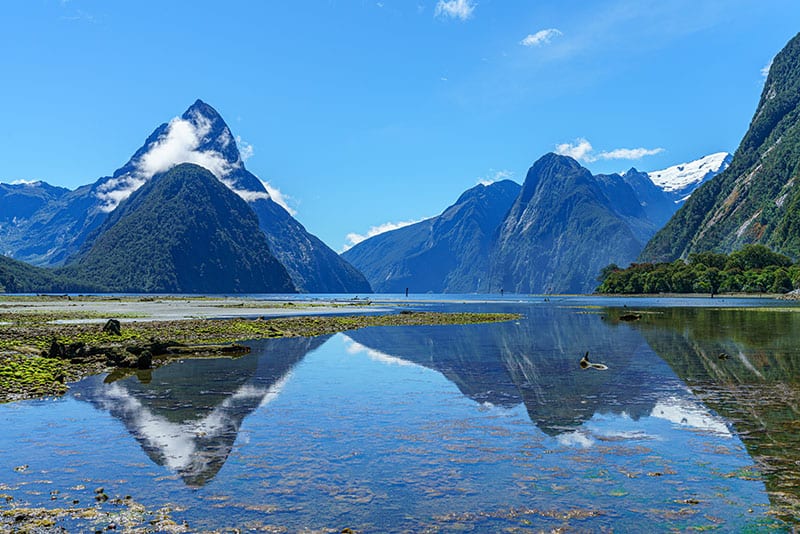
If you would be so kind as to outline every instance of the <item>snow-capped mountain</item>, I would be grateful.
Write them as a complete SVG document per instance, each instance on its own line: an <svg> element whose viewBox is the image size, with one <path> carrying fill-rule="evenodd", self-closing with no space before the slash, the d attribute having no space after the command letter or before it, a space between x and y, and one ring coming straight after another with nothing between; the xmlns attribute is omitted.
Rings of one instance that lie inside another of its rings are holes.
<svg viewBox="0 0 800 534"><path fill-rule="evenodd" d="M301 225L284 206L270 196L265 183L247 170L235 138L223 119L215 109L201 100L197 101L181 115L157 127L124 166L107 176L73 191L59 192L58 198L46 199L27 213L8 222L0 221L0 251L16 259L42 266L58 266L75 260L78 254L91 248L104 222L122 203L156 176L161 176L182 163L196 164L208 170L222 183L244 200L256 214L271 251L289 273L299 291L319 293L367 293L372 291L364 276ZM0 189L0 208L4 198L11 194L9 188Z"/></svg>
<svg viewBox="0 0 800 534"><path fill-rule="evenodd" d="M674 197L676 204L685 201L692 192L700 185L726 169L732 160L732 154L725 152L718 152L693 161L672 166L662 170L653 171L647 173L652 182L666 193Z"/></svg>
<svg viewBox="0 0 800 534"><path fill-rule="evenodd" d="M103 180L95 186L95 196L103 203L101 209L109 213L123 200L157 174L163 173L182 163L193 163L208 169L218 179L246 201L252 201L258 198L270 198L263 184L249 173L244 173L244 164L233 135L218 112L198 99L182 116L174 118L154 131L144 144L125 165L116 171L112 177Z"/></svg>

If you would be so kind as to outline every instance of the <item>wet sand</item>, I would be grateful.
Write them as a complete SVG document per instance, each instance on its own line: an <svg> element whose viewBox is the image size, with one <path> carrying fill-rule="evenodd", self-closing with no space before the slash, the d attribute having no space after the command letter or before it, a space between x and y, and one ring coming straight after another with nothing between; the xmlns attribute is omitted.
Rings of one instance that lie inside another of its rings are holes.
<svg viewBox="0 0 800 534"><path fill-rule="evenodd" d="M0 313L65 316L54 321L62 324L79 323L101 323L110 318L118 318L121 322L144 321L178 321L192 319L226 319L250 317L276 317L298 315L322 315L346 313L387 313L398 307L387 304L376 306L367 300L338 300L318 301L296 300L274 301L232 297L215 298L195 297L180 298L174 297L72 297L50 296L22 297L0 295Z"/></svg>

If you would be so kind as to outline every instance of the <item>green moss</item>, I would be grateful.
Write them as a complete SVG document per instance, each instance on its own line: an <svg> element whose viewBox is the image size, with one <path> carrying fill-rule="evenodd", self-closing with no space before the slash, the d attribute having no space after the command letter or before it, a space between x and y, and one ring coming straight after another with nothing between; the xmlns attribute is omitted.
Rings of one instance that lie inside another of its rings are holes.
<svg viewBox="0 0 800 534"><path fill-rule="evenodd" d="M65 382L68 377L68 372L62 361L33 356L27 356L18 354L0 355L0 390L6 398L24 398L63 394L67 389Z"/></svg>
<svg viewBox="0 0 800 534"><path fill-rule="evenodd" d="M101 359L91 363L77 364L64 360L40 357L50 349L53 340L66 346L76 343L113 352L131 346L144 345L156 340L177 344L198 345L222 345L244 340L300 336L311 337L372 326L472 324L514 320L520 318L516 314L403 312L389 315L311 316L251 320L247 319L125 322L119 336L104 333L99 324L56 324L51 322L21 320L15 315L12 324L0 326L0 401L61 394L67 389L63 383L106 370L105 361ZM169 361L159 357L159 363Z"/></svg>

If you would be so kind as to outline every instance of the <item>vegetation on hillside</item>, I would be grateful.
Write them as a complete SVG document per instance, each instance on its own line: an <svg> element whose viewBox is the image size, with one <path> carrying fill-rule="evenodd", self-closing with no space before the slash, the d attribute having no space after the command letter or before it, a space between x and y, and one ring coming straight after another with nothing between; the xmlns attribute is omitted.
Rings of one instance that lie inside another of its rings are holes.
<svg viewBox="0 0 800 534"><path fill-rule="evenodd" d="M759 243L794 257L800 256L800 188L796 180L800 167L800 34L797 34L774 59L753 119L728 169L696 190L669 222L653 237L639 257L640 261L670 261L700 251L730 252L746 244Z"/></svg>
<svg viewBox="0 0 800 534"><path fill-rule="evenodd" d="M266 292L295 292L288 275L271 253L255 214L244 201L219 181L207 170L197 165L181 164L162 175L153 178L118 207L101 226L96 237L88 242L77 259L65 267L63 272L72 272L116 292L219 293Z"/></svg>
<svg viewBox="0 0 800 534"><path fill-rule="evenodd" d="M746 245L741 250L728 254L708 252L690 254L687 262L679 259L669 263L632 263L626 270L612 264L603 269L599 278L601 285L596 289L597 293L618 294L698 293L785 293L800 287L800 264L796 264L788 257L774 252L764 245Z"/></svg>
<svg viewBox="0 0 800 534"><path fill-rule="evenodd" d="M103 289L98 286L82 280L80 276L33 266L26 263L0 255L0 293L47 293L70 292L94 292Z"/></svg>

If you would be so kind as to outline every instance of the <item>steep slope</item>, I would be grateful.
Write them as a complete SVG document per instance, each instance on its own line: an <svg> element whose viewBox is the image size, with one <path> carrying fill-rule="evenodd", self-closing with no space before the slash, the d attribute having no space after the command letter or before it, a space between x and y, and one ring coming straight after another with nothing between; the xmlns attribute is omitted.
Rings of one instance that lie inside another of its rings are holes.
<svg viewBox="0 0 800 534"><path fill-rule="evenodd" d="M29 218L46 204L58 199L69 192L67 188L55 187L41 181L25 182L9 184L0 183L0 230L8 223L15 224L22 224L24 220Z"/></svg>
<svg viewBox="0 0 800 534"><path fill-rule="evenodd" d="M641 256L643 261L671 261L694 252L710 251L729 252L749 243L765 244L774 250L796 258L800 255L800 185L796 180L800 166L800 34L797 34L774 59L753 119L729 167L723 172L696 190L670 221L647 245Z"/></svg>
<svg viewBox="0 0 800 534"><path fill-rule="evenodd" d="M44 268L33 266L5 256L0 256L0 293L40 293L63 292L94 292L102 289L97 286L84 281L73 273L67 276Z"/></svg>
<svg viewBox="0 0 800 534"><path fill-rule="evenodd" d="M243 200L226 187L207 170L197 165L185 163L154 177L122 203L102 225L92 245L83 251L69 268L111 291L135 292L215 293L266 292L294 292L294 287L285 269L271 254L265 238L259 229L257 217Z"/></svg>
<svg viewBox="0 0 800 534"><path fill-rule="evenodd" d="M280 205L267 198L253 200L250 205L257 215L261 229L264 233L271 249L276 257L286 268L299 291L311 293L372 293L372 288L364 275L314 235L310 233Z"/></svg>
<svg viewBox="0 0 800 534"><path fill-rule="evenodd" d="M46 205L57 201L70 191L68 189L52 186L40 181L28 183L0 184L0 253L11 254L14 250L2 247L6 242L18 233L20 227L26 227L33 216ZM36 249L38 244L32 243L32 248Z"/></svg>
<svg viewBox="0 0 800 534"><path fill-rule="evenodd" d="M463 193L456 202L439 216L367 239L343 253L343 257L363 272L376 292L401 293L407 288L414 292L455 293L474 292L480 290L488 269L488 258L495 231L519 192L520 185L505 179L487 186L479 185Z"/></svg>
<svg viewBox="0 0 800 534"><path fill-rule="evenodd" d="M630 186L634 193L648 220L652 222L655 227L654 232L665 224L678 208L678 206L673 200L670 195L654 184L647 173L632 168L621 175L621 178Z"/></svg>
<svg viewBox="0 0 800 534"><path fill-rule="evenodd" d="M39 265L53 266L67 262L87 243L91 244L98 234L99 226L117 206L155 176L181 163L195 163L207 169L231 190L250 204L259 217L259 224L275 254L288 270L297 288L310 292L369 292L370 288L365 278L316 237L311 234L283 208L271 199L263 183L246 169L232 132L216 110L201 100L197 101L180 116L159 126L125 164L110 176L101 178L94 183L66 193L46 203L19 224L0 228L0 251L6 251L13 257Z"/></svg>
<svg viewBox="0 0 800 534"><path fill-rule="evenodd" d="M542 157L530 168L520 193L500 227L491 257L489 282L484 290L495 292L502 290L521 293L568 293L591 292L597 284L595 278L602 268L610 263L626 264L634 259L641 250L643 242L635 236L642 230L632 228L629 220L642 217L631 203L624 203L625 208L617 211L606 193L610 188L571 158L550 153ZM614 185L624 190L615 178Z"/></svg>

